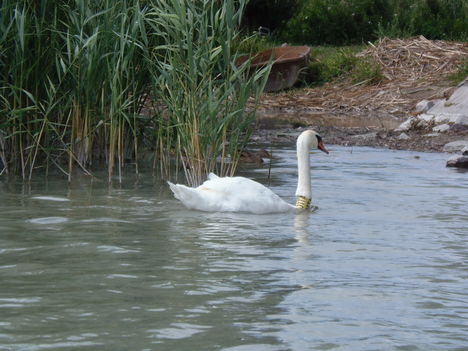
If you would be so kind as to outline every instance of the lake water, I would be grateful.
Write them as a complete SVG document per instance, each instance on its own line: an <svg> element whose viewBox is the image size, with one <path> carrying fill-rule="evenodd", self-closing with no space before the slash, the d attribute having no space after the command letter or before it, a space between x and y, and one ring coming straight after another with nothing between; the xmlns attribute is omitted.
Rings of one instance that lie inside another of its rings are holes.
<svg viewBox="0 0 468 351"><path fill-rule="evenodd" d="M446 168L447 155L332 146L330 155L312 154L313 203L319 208L310 213L262 215L205 213L187 210L172 197L166 184L147 171L137 178L128 170L122 184L109 186L106 181L91 181L85 176L77 177L70 185L59 176L51 176L46 180L39 175L30 183L0 179L0 350L222 350L226 351L315 350L468 350L468 173ZM273 149L274 159L271 171L271 189L293 203L296 183L295 151L289 147ZM268 167L243 171L245 175L268 185Z"/></svg>

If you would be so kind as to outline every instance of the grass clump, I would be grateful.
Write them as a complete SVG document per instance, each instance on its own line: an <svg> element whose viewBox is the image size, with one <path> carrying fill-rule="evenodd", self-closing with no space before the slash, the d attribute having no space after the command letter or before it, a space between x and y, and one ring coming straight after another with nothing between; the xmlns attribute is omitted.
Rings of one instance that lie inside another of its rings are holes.
<svg viewBox="0 0 468 351"><path fill-rule="evenodd" d="M79 0L74 1L38 2L4 0L1 5L0 70L0 98L2 102L0 113L0 127L3 135L2 150L2 164L4 172L20 173L24 179L30 179L35 169L48 169L51 164L70 176L75 165L89 174L89 168L99 157L106 160L110 179L117 163L120 172L126 158L137 152L138 115L141 109L145 86L149 83L142 60L148 47L146 28L140 24L145 22L145 11L138 3L105 1L96 3Z"/></svg>
<svg viewBox="0 0 468 351"><path fill-rule="evenodd" d="M457 84L467 78L468 78L468 60L465 60L465 62L459 66L457 70L449 76L449 79L455 84Z"/></svg>
<svg viewBox="0 0 468 351"><path fill-rule="evenodd" d="M384 77L379 64L370 58L366 58L355 56L365 47L360 44L355 46L341 47L320 47L312 48L311 56L308 67L303 72L301 77L302 83L311 86L319 86L337 80L350 79L353 84L375 84L381 81Z"/></svg>
<svg viewBox="0 0 468 351"><path fill-rule="evenodd" d="M270 67L269 65L251 75L248 74L249 61L238 67L235 62L239 55L232 45L239 34L236 29L239 25L243 8L234 6L234 2L226 1L219 7L216 2L168 1L159 1L158 6L153 8L155 18L150 23L154 31L160 35L164 44L154 51L154 95L166 106L165 115L166 121L164 134L173 136L168 143L160 144L159 153L166 154L172 149L177 150L177 159L182 164L188 183L196 186L203 181L207 173L215 172L221 175L232 175L236 169L239 153L248 141L254 113L244 111L249 98L258 98L265 84Z"/></svg>
<svg viewBox="0 0 468 351"><path fill-rule="evenodd" d="M270 37L265 35L262 35L258 32L254 32L250 35L245 35L237 37L233 44L234 44L234 50L240 53L248 55L252 55L261 51L267 50L279 45Z"/></svg>
<svg viewBox="0 0 468 351"><path fill-rule="evenodd" d="M468 37L468 2L464 0L353 0L346 1L340 0L303 0L297 2L294 13L280 28L280 37L284 40L300 43L307 43L315 45L347 45L351 43L360 43L384 37L405 37L422 35L429 39L460 40L465 41Z"/></svg>
<svg viewBox="0 0 468 351"><path fill-rule="evenodd" d="M130 162L138 173L138 155L141 147L159 147L160 167L170 167L169 156L175 154L184 165L189 183L196 185L207 172L214 171L221 159L220 174L235 171L237 154L235 150L241 149L248 134L251 115L244 113L248 98L258 96L269 68L247 76L247 64L240 67L235 66L236 53L233 44L245 5L245 0L211 1L169 0L116 1L106 0L95 2L81 0L69 1L65 0L51 1L3 0L0 7L0 173L18 174L30 180L35 170L56 167L70 177L75 166L90 174L93 166L105 162L110 181L117 171L120 179L125 164ZM152 113L142 113L149 101L160 107ZM222 162L229 154L232 161L229 166Z"/></svg>
<svg viewBox="0 0 468 351"><path fill-rule="evenodd" d="M368 58L364 59L360 58L356 63L354 67L350 73L351 79L354 84L360 84L373 85L381 82L384 78L381 67L378 63L373 60Z"/></svg>

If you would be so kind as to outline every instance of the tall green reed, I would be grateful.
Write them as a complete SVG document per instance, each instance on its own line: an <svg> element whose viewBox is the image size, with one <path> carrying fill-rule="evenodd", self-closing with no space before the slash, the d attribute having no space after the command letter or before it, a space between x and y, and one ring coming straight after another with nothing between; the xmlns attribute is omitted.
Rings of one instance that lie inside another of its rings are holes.
<svg viewBox="0 0 468 351"><path fill-rule="evenodd" d="M232 175L236 169L240 153L250 136L253 111L246 111L246 105L250 98L254 99L258 98L263 89L270 68L269 64L253 74L248 74L248 62L239 67L234 63L238 55L233 48L231 43L239 36L238 29L246 1L170 1L160 0L154 8L151 23L154 33L159 36L164 44L153 51L154 94L165 107L161 124L164 129L159 132L165 135L160 144L160 154L165 155L175 152L176 161L182 165L188 183L192 185L200 184L209 172L216 172L221 175ZM167 156L161 160L167 162Z"/></svg>
<svg viewBox="0 0 468 351"><path fill-rule="evenodd" d="M2 104L0 115L0 126L3 136L1 155L5 172L19 170L24 178L31 178L34 169L55 165L70 177L75 165L88 172L96 154L106 159L110 179L116 164L120 174L125 160L137 151L137 135L139 116L143 101L144 91L148 85L148 74L145 70L144 59L149 46L145 23L145 8L141 7L138 1L101 1L94 3L83 0L69 1L5 1L1 5L0 93Z"/></svg>
<svg viewBox="0 0 468 351"><path fill-rule="evenodd" d="M73 169L77 167L88 173L102 161L106 162L109 181L114 178L116 169L119 180L125 165L130 160L138 173L139 147L157 147L159 165L167 178L174 161L183 165L189 183L197 184L210 170L229 175L234 172L239 153L248 138L252 113L244 112L247 101L260 95L269 67L249 76L247 63L240 67L235 66L236 54L230 44L236 37L245 1L231 0L222 2L214 1L163 0L159 1L103 0L92 2L84 0L26 1L3 0L0 10L0 173L20 173L24 179L31 179L35 170L56 167L71 178ZM157 106L153 114L143 114L142 109L149 100Z"/></svg>

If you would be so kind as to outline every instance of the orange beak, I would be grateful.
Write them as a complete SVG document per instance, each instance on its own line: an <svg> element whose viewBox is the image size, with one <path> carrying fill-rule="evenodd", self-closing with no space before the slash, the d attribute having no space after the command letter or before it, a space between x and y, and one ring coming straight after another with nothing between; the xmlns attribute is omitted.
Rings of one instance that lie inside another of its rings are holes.
<svg viewBox="0 0 468 351"><path fill-rule="evenodd" d="M329 154L329 152L324 145L322 141L321 140L318 144L318 149L319 149L324 152L328 154Z"/></svg>

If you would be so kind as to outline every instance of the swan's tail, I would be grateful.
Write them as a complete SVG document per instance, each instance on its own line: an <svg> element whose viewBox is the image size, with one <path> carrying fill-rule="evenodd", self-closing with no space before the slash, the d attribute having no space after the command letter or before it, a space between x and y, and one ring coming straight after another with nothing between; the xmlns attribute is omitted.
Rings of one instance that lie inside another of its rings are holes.
<svg viewBox="0 0 468 351"><path fill-rule="evenodd" d="M174 197L182 202L186 207L191 208L198 208L203 201L202 197L200 195L195 188L191 188L181 184L174 184L168 181L167 183L174 194Z"/></svg>

